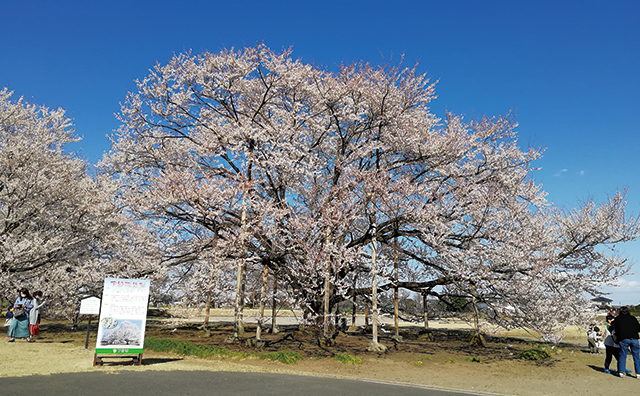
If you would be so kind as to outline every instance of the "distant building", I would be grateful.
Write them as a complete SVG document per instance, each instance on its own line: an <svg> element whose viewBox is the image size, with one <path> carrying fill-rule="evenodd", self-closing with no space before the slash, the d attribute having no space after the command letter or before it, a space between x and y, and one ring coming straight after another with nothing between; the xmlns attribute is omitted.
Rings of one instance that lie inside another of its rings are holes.
<svg viewBox="0 0 640 396"><path fill-rule="evenodd" d="M596 309L607 310L612 306L611 304L613 300L605 297L597 297L590 300L591 302L591 306Z"/></svg>

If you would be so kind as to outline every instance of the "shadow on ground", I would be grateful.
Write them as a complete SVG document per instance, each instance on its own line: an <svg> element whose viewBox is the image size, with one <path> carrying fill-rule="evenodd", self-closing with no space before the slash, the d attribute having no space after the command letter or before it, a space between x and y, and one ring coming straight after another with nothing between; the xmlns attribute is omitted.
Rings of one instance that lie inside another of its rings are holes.
<svg viewBox="0 0 640 396"><path fill-rule="evenodd" d="M143 358L142 361L142 365L146 366L147 365L152 365L166 363L167 363L184 360L181 358Z"/></svg>

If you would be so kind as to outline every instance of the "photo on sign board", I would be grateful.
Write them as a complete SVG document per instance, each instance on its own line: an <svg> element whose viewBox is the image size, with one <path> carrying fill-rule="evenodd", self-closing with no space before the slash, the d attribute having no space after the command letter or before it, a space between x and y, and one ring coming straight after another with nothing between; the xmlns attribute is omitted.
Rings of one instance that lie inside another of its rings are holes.
<svg viewBox="0 0 640 396"><path fill-rule="evenodd" d="M112 345L140 345L142 340L144 328L142 326L142 321L139 320L108 318L102 319L103 330L99 345L105 346Z"/></svg>

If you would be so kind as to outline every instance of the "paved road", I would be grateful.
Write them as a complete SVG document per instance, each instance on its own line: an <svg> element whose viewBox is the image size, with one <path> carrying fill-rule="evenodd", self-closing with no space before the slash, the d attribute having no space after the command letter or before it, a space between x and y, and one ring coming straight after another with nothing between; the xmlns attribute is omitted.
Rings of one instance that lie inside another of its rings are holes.
<svg viewBox="0 0 640 396"><path fill-rule="evenodd" d="M63 374L39 376L0 378L0 395L17 395L42 394L49 396L75 396L79 395L96 396L130 395L139 396L243 396L247 395L272 396L338 396L342 395L357 396L363 395L370 396L461 396L470 394L405 386L356 381L280 374L192 371L170 371L166 372L154 371L122 371L117 374L111 374L99 372Z"/></svg>

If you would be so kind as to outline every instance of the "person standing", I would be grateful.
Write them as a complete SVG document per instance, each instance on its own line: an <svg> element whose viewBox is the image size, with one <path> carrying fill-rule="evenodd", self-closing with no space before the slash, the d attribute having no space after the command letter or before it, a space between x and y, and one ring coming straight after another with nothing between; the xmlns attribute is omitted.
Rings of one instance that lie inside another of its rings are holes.
<svg viewBox="0 0 640 396"><path fill-rule="evenodd" d="M619 362L619 358L620 346L613 341L612 331L615 331L612 326L615 316L611 315L607 315L606 320L607 324L605 327L605 340L604 338L605 352L606 354L604 364L604 372L610 375L610 365L614 356L617 364Z"/></svg>
<svg viewBox="0 0 640 396"><path fill-rule="evenodd" d="M9 333L10 338L8 342L14 342L16 338L26 338L27 342L31 342L29 327L29 310L33 307L32 298L27 288L22 288L20 291L20 296L16 301L13 308L13 312L14 316L10 326Z"/></svg>
<svg viewBox="0 0 640 396"><path fill-rule="evenodd" d="M640 324L636 318L630 314L629 308L626 305L619 309L619 314L613 322L614 333L620 346L620 352L618 362L618 375L623 378L626 372L626 360L629 349L633 357L635 372L635 377L639 379L640 369L640 346L639 342Z"/></svg>
<svg viewBox="0 0 640 396"><path fill-rule="evenodd" d="M28 342L35 342L35 336L39 334L40 332L39 326L40 322L40 308L46 303L42 300L43 294L41 291L36 291L33 295L32 305L33 305L29 313L29 321L30 339L28 339Z"/></svg>

